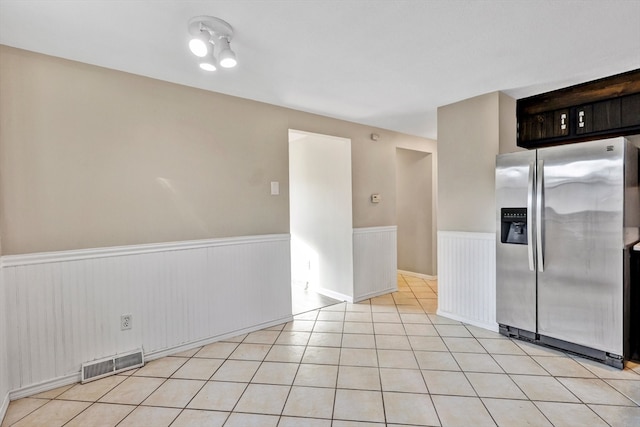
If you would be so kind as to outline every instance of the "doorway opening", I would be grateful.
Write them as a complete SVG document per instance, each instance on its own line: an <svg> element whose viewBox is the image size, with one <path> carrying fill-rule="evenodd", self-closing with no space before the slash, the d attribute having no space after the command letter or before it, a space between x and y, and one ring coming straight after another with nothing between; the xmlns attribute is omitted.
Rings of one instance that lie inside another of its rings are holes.
<svg viewBox="0 0 640 427"><path fill-rule="evenodd" d="M398 269L402 272L416 274L420 277L432 278L436 271L436 256L434 244L434 208L433 157L432 153L400 148L396 148L396 161L397 233L397 257Z"/></svg>
<svg viewBox="0 0 640 427"><path fill-rule="evenodd" d="M290 231L291 241L292 313L296 314L351 299L353 295L352 191L351 180L351 139L342 138L294 130L289 130Z"/></svg>

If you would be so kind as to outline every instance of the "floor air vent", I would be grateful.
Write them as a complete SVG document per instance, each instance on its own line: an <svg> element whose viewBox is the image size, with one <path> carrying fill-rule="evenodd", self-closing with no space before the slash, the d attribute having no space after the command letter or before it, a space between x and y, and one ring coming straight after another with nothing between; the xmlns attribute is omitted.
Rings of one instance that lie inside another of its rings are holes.
<svg viewBox="0 0 640 427"><path fill-rule="evenodd" d="M136 350L131 352L126 353L82 364L82 383L88 382L124 371L130 369L136 368L144 365L144 358L142 350Z"/></svg>

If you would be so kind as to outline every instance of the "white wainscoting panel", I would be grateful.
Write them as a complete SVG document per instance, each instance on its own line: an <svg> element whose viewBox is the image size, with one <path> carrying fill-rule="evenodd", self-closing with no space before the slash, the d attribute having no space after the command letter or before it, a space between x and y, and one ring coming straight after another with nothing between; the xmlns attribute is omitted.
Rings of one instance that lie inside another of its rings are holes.
<svg viewBox="0 0 640 427"><path fill-rule="evenodd" d="M354 293L354 301L360 301L397 290L397 226L392 226L357 228L353 230Z"/></svg>
<svg viewBox="0 0 640 427"><path fill-rule="evenodd" d="M443 316L491 330L498 331L496 320L495 235L491 233L481 233L438 231L438 314Z"/></svg>
<svg viewBox="0 0 640 427"><path fill-rule="evenodd" d="M4 418L9 402L9 393L11 389L9 381L8 349L7 308L4 284L1 273L0 276L0 424Z"/></svg>
<svg viewBox="0 0 640 427"><path fill-rule="evenodd" d="M288 321L291 317L289 235L266 235L173 243L2 257L2 271L5 283L9 342L10 385L13 389L12 399L24 395L25 390L36 390L38 384L50 384L75 378L82 363L143 347L146 356L163 355L175 349L193 346L241 331ZM121 314L132 314L132 330L120 331Z"/></svg>

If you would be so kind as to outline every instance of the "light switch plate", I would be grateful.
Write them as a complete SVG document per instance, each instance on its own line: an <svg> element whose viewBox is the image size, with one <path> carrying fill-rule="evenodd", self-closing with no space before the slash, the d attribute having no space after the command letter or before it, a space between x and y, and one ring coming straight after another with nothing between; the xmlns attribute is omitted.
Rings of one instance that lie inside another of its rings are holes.
<svg viewBox="0 0 640 427"><path fill-rule="evenodd" d="M371 197L371 202L374 203L379 203L381 201L381 197L380 194L372 194Z"/></svg>
<svg viewBox="0 0 640 427"><path fill-rule="evenodd" d="M279 182L271 182L271 195L279 195Z"/></svg>

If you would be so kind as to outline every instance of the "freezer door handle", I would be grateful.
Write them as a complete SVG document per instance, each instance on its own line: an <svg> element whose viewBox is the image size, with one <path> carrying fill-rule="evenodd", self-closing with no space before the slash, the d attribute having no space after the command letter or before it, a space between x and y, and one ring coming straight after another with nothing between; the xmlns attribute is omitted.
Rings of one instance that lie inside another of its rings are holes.
<svg viewBox="0 0 640 427"><path fill-rule="evenodd" d="M544 272L544 257L543 238L544 234L543 225L543 200L544 178L544 160L538 160L536 178L536 212L535 216L536 220L536 237L537 259L538 272Z"/></svg>
<svg viewBox="0 0 640 427"><path fill-rule="evenodd" d="M528 179L527 214L527 245L528 253L529 271L535 271L534 257L533 240L533 219L532 221L534 190L535 162L530 162L529 167Z"/></svg>

